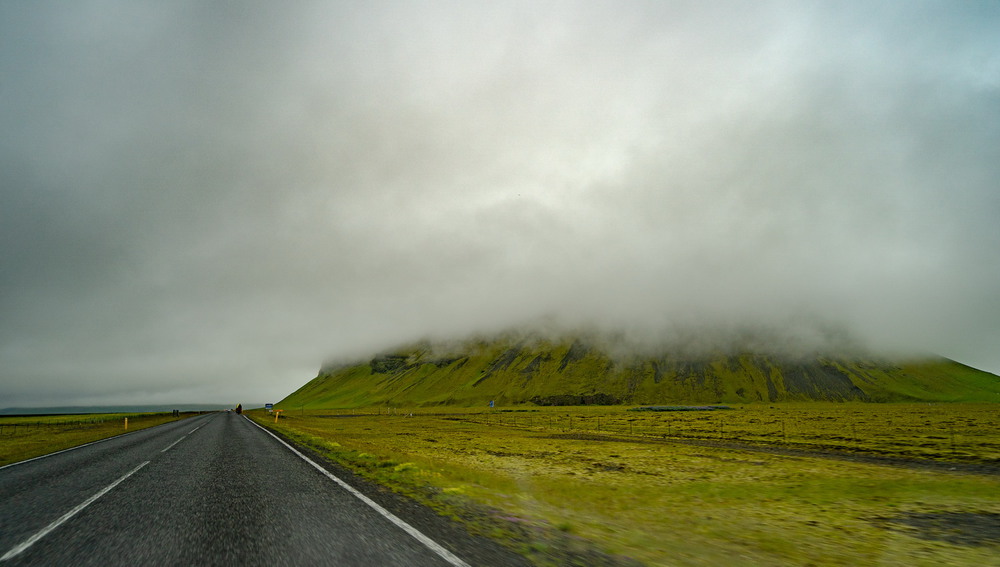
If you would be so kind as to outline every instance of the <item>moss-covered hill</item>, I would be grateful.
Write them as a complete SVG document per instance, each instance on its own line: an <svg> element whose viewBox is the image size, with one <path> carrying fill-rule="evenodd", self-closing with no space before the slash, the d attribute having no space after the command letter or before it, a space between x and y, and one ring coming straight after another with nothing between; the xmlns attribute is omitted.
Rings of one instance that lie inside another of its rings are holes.
<svg viewBox="0 0 1000 567"><path fill-rule="evenodd" d="M472 341L443 350L424 343L377 356L361 364L324 367L317 377L277 404L285 408L356 408L376 405L402 407L445 405L478 406L495 399L497 406L530 403L545 405L709 403L740 403L819 400L836 401L1000 401L1000 377L945 359L891 362L833 357L791 358L750 353L696 357L656 356L612 356L582 341L502 340Z"/></svg>

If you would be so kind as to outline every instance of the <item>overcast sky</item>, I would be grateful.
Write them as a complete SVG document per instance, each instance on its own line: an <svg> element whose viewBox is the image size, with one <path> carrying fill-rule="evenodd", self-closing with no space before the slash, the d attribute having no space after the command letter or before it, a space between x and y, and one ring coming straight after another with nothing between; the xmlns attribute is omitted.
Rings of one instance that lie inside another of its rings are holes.
<svg viewBox="0 0 1000 567"><path fill-rule="evenodd" d="M624 330L636 337L696 328L831 329L877 352L934 352L1000 374L1000 2L956 2L637 2L160 2L0 2L0 406L57 404L276 401L311 379L324 360L363 355L421 336L449 338L530 324Z"/></svg>

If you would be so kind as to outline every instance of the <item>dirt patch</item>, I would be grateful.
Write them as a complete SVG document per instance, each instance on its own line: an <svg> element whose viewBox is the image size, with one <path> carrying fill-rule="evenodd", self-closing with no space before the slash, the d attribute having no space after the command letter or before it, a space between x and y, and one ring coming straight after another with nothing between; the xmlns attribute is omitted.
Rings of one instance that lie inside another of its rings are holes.
<svg viewBox="0 0 1000 567"><path fill-rule="evenodd" d="M984 512L930 512L926 513L911 513L893 517L876 519L876 523L887 529L899 531L920 539L945 542L954 545L975 546L1000 545L1000 514Z"/></svg>
<svg viewBox="0 0 1000 567"><path fill-rule="evenodd" d="M657 443L653 440L637 438L624 438L598 434L576 433L567 433L565 434L556 434L541 436L542 439L565 440L573 440L594 441L607 442L642 443Z"/></svg>
<svg viewBox="0 0 1000 567"><path fill-rule="evenodd" d="M1000 475L1000 461L960 462L916 459L816 449L812 450L741 443L726 441L714 441L699 439L690 439L642 437L627 437L590 433L564 433L539 436L543 439L630 443L635 444L678 444L739 450L796 457L823 458L861 463L945 472L996 476Z"/></svg>
<svg viewBox="0 0 1000 567"><path fill-rule="evenodd" d="M975 462L964 462L944 461L886 456L832 450L791 448L746 444L742 443L701 440L679 439L673 438L655 442L676 443L697 446L715 447L796 457L821 458L868 464L899 467L918 470L927 470L937 472L950 472L996 476L1000 475L1000 461L991 460Z"/></svg>
<svg viewBox="0 0 1000 567"><path fill-rule="evenodd" d="M495 526L494 530L501 530L510 541L517 542L522 554L536 565L555 565L601 567L643 567L644 564L626 556L609 554L599 550L588 540L551 525L542 525L523 518L509 515L487 508L467 505L462 516L467 518L476 516L475 526Z"/></svg>

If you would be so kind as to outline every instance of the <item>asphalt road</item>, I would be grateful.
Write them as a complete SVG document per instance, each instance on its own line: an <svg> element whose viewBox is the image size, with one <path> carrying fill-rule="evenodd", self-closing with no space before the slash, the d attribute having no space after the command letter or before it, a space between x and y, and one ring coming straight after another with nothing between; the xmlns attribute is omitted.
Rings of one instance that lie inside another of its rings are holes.
<svg viewBox="0 0 1000 567"><path fill-rule="evenodd" d="M323 465L303 459L301 454L245 418L233 413L216 413L154 427L43 458L0 468L0 566L17 565L220 565L224 564L369 566L374 565L438 566L523 564L523 558L509 554L491 542L471 537L449 521L423 510L399 515L399 509L421 508L393 502L396 498L362 486L360 493Z"/></svg>

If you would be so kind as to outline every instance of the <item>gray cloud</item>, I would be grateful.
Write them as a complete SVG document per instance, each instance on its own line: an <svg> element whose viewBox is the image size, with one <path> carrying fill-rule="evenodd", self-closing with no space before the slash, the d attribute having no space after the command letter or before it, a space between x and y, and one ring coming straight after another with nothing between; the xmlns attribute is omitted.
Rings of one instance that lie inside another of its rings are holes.
<svg viewBox="0 0 1000 567"><path fill-rule="evenodd" d="M449 337L532 322L613 329L649 336L686 327L736 328L840 329L873 350L939 353L999 373L1000 250L1000 154L1000 10L992 3L882 2L873 7L823 3L492 3L444 2L240 4L79 2L0 5L0 277L0 397L6 404L277 399L307 380L324 359L361 354L422 335Z"/></svg>

